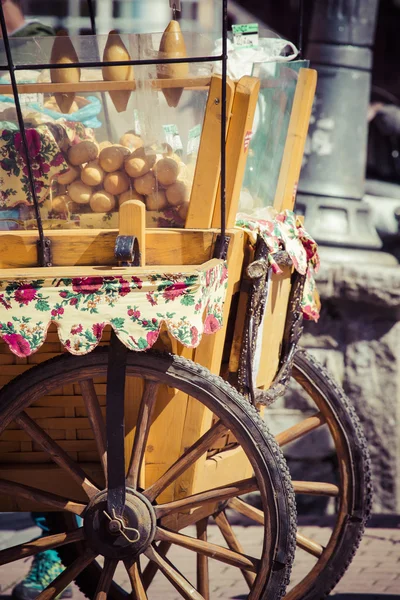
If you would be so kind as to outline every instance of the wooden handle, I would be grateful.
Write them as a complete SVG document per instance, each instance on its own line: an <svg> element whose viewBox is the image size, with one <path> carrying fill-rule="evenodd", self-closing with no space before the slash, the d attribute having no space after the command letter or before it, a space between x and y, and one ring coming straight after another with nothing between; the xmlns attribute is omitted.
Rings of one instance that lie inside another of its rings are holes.
<svg viewBox="0 0 400 600"><path fill-rule="evenodd" d="M119 235L124 236L135 236L138 241L140 253L140 266L145 266L146 262L146 233L145 216L146 208L144 203L138 200L129 200L122 204L119 210Z"/></svg>

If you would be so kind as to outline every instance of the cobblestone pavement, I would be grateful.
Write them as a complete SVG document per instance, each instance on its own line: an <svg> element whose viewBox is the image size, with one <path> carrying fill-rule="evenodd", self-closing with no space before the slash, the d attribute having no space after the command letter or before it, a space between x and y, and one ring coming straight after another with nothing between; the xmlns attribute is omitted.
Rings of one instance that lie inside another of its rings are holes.
<svg viewBox="0 0 400 600"><path fill-rule="evenodd" d="M371 527L367 530L359 550L348 571L332 593L332 597L338 600L400 600L400 521L397 517L392 528ZM211 586L211 599L246 599L246 585L238 569L210 560ZM25 527L30 524L20 516L17 524L9 519L7 524L4 514L0 521L0 549L30 539L36 535L37 531L34 527ZM29 568L29 560L0 567L0 600L9 598L13 586L22 579ZM235 531L246 553L255 556L260 556L262 540L261 528L254 526L246 527L236 526ZM168 556L189 580L195 581L196 568L193 554L175 547ZM162 575L156 575L148 600L180 600L182 599ZM294 567L291 585L295 585L312 565L314 559L303 551L298 550ZM325 526L308 525L301 527L298 531L322 544L326 543L331 530ZM223 543L216 527L212 525L209 529L209 540L216 543ZM120 583L124 586L127 582L126 575L122 567L118 573ZM74 600L83 600L84 596L75 587L74 592ZM14 530L10 530L10 523L14 525ZM186 533L193 534L189 529Z"/></svg>

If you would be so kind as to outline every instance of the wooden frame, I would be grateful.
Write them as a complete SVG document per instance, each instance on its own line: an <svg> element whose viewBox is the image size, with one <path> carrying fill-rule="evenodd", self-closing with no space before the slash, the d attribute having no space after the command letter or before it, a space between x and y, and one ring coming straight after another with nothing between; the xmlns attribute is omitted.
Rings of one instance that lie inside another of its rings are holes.
<svg viewBox="0 0 400 600"><path fill-rule="evenodd" d="M220 115L220 105L214 101L221 93L221 79L215 75L211 80L210 91L186 228L181 230L145 229L140 207L125 207L129 214L121 230L55 230L44 232L51 242L54 268L45 269L50 275L99 273L100 268L127 273L115 266L114 247L118 233L133 234L140 238L146 265L135 270L164 266L181 271L184 265L200 265L212 259L219 229L208 229L211 224L217 228L219 221L219 184L220 150L217 132ZM243 268L250 259L246 233L233 228L245 166L246 153L243 143L247 132L251 130L260 82L247 76L237 84L228 83L228 111L227 150L228 162L227 197L228 235L230 239L228 254L228 287L224 313L224 327L214 336L205 336L197 349L186 349L162 333L158 346L194 360L216 374L220 374L232 298L239 292L243 279ZM157 410L146 448L146 485L150 484L211 426L212 413L182 393L165 389ZM32 416L41 420L51 434L60 419L66 427L61 445L79 462L83 463L95 480L101 475L101 465L89 464L97 455L93 440L85 438L84 429L88 424L79 389L69 386L48 398L44 397ZM294 185L298 178L315 83L315 72L301 69L299 77L275 204L277 210L293 207ZM189 491L196 492L251 476L251 469L246 457L235 449L218 452L209 460L206 454L176 481L173 489L167 489L161 497L162 501L177 499ZM0 441L0 473L18 482L28 484L37 481L48 491L60 491L58 478L48 477L49 472L56 474L58 467L36 461L32 442L13 426ZM276 371L290 285L290 271L274 279L267 310L262 358L264 364L270 364L268 371L258 383L267 386ZM0 234L0 277L43 276L44 270L37 267L37 233L27 231ZM62 352L56 333L50 329L46 342L38 353L27 359L17 359L0 341L1 385L38 363ZM141 382L134 379L127 386L127 400L126 457L130 456L138 414L131 397L140 398L142 391ZM239 308L230 361L231 370L237 369L237 358L243 325ZM0 510L28 510L33 504L0 496ZM163 433L173 422L177 434L172 445L168 439L162 444ZM102 382L94 382L98 395L104 399L106 385ZM77 484L64 480L65 485L76 492L79 500ZM242 290L239 300L239 307L247 300L247 294ZM109 331L102 342L107 343Z"/></svg>

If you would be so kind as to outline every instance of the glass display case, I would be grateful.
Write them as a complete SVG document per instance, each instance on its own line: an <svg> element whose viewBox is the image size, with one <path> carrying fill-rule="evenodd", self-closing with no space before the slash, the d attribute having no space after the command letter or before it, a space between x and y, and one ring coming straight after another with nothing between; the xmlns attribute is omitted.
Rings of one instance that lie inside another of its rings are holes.
<svg viewBox="0 0 400 600"><path fill-rule="evenodd" d="M184 227L188 209L212 72L212 62L202 61L192 63L123 65L122 61L188 57L206 57L212 53L215 39L191 33L182 34L176 22L172 21L164 34L119 35L112 31L108 36L84 36L9 40L15 65L36 65L34 70L16 70L19 95L29 148L31 165L44 228L118 228L118 208L128 199L137 199L146 203L146 227ZM0 71L0 230L36 228L35 215L9 74ZM81 64L76 68L40 69L41 64L74 62ZM119 66L95 67L101 56L106 61L120 61ZM0 55L0 65L6 62L3 51Z"/></svg>

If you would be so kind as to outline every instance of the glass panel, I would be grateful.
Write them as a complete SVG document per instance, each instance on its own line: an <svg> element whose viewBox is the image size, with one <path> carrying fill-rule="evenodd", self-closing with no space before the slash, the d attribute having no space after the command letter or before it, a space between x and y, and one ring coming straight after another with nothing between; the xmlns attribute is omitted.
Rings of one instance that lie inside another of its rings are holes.
<svg viewBox="0 0 400 600"><path fill-rule="evenodd" d="M153 60L167 55L159 51L162 34L113 36L112 44L108 43L108 36L84 36L49 38L11 39L13 59L19 67L45 65L56 60L87 63L79 69L54 69L52 75L48 69L19 69L16 73L31 162L44 228L118 228L118 208L126 199L135 198L146 203L146 221L148 227L184 227L195 168L213 64L207 61L174 65L146 65L110 67L103 70L91 65L106 53L106 60L127 60L128 53L132 60ZM36 228L19 128L8 73L3 70L0 74L0 127L0 229ZM212 53L216 37L185 33L184 42L188 57L208 56ZM164 46L172 57L179 57L183 47L170 48L176 40L176 32L163 37ZM0 47L0 65L5 63L4 49Z"/></svg>
<svg viewBox="0 0 400 600"><path fill-rule="evenodd" d="M257 216L263 208L273 205L282 161L299 69L308 66L308 61L292 61L283 63L273 62L254 65L253 75L260 77L261 87L253 127L253 131L249 147L245 175L240 197L239 211Z"/></svg>

